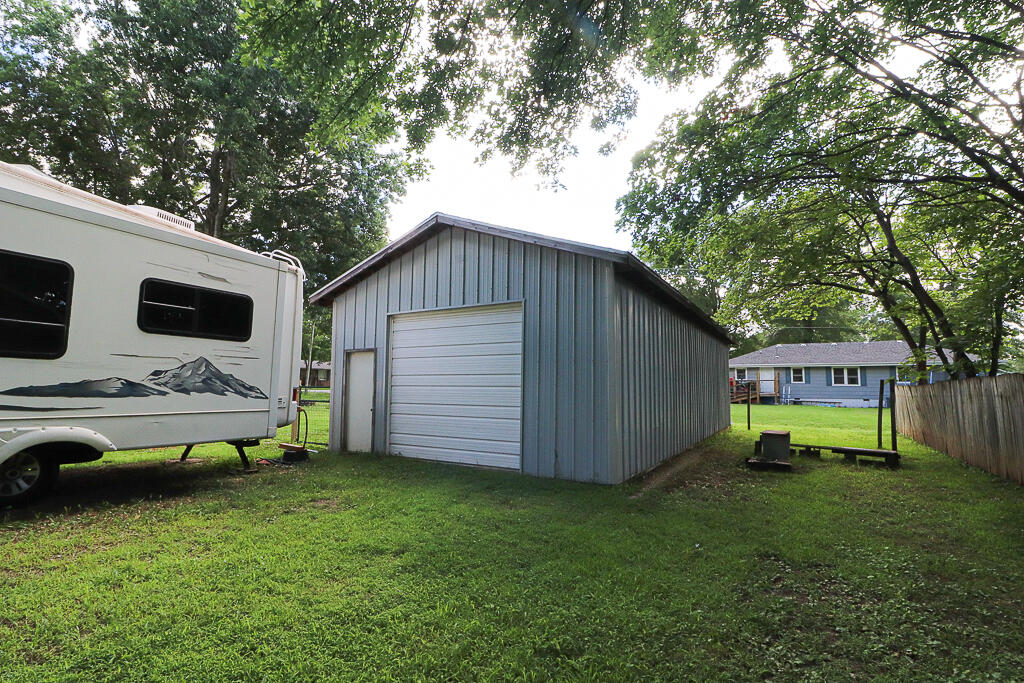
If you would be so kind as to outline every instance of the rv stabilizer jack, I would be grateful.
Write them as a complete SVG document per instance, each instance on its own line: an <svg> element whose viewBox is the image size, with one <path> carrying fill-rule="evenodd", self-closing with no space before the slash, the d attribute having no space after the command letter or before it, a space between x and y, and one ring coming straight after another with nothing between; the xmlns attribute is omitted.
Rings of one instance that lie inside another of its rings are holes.
<svg viewBox="0 0 1024 683"><path fill-rule="evenodd" d="M259 445L259 439L245 439L247 440L232 441L227 444L234 446L242 462L244 471L250 473L257 471L250 462L244 450L245 447L253 447Z"/></svg>
<svg viewBox="0 0 1024 683"><path fill-rule="evenodd" d="M245 447L253 447L259 445L259 439L247 439L245 440L226 442L230 445L234 446L241 460L245 472L251 473L258 471L253 467L244 450ZM193 449L194 444L188 444L180 457L180 462L185 462Z"/></svg>

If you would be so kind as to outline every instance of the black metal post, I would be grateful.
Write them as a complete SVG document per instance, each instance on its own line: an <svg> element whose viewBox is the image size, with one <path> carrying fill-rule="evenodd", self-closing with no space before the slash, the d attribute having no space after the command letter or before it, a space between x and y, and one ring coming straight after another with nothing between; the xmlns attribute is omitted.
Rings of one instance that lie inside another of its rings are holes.
<svg viewBox="0 0 1024 683"><path fill-rule="evenodd" d="M187 459L194 445L190 444L185 446L185 448L180 458L180 462L185 462Z"/></svg>
<svg viewBox="0 0 1024 683"><path fill-rule="evenodd" d="M747 427L749 431L751 428L751 387L748 382L747 389Z"/></svg>
<svg viewBox="0 0 1024 683"><path fill-rule="evenodd" d="M886 380L880 378L877 421L877 448L882 450L883 442L883 411L885 386Z"/></svg>
<svg viewBox="0 0 1024 683"><path fill-rule="evenodd" d="M896 381L894 377L893 379L890 379L890 418L891 440L892 446L891 450L898 451L897 442L896 406Z"/></svg>

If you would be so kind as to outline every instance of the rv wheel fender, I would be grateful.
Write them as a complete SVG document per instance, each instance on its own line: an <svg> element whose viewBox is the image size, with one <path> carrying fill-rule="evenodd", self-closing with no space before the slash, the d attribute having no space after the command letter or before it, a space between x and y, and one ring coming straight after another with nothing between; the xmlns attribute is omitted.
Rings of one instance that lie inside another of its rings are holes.
<svg viewBox="0 0 1024 683"><path fill-rule="evenodd" d="M28 448L48 443L80 443L91 447L100 452L114 451L118 448L108 439L98 432L80 427L40 427L42 428L18 429L0 433L0 464L22 451Z"/></svg>

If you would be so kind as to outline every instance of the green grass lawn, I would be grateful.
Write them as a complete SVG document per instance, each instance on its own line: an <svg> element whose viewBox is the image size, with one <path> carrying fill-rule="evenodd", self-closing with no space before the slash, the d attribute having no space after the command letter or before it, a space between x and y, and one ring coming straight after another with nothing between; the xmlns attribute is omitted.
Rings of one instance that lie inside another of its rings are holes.
<svg viewBox="0 0 1024 683"><path fill-rule="evenodd" d="M754 406L754 431L745 430L745 408L737 406L734 429L706 441L699 457L684 458L670 475L619 487L584 485L378 456L319 454L306 466L241 475L233 451L220 445L195 448L199 463L181 466L166 462L177 450L115 454L94 465L70 468L48 504L0 516L0 681L70 680L563 679L991 680L1020 678L1024 665L1024 490L903 439L901 470L847 464L840 457L796 458L794 473L750 472L740 465L760 428L789 428L797 442L873 446L875 414L872 410ZM253 455L278 455L270 444Z"/></svg>

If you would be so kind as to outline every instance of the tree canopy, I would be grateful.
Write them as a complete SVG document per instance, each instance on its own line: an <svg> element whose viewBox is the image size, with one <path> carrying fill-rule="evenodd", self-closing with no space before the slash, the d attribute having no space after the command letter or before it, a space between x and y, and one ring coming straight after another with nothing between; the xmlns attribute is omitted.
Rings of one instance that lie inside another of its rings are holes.
<svg viewBox="0 0 1024 683"><path fill-rule="evenodd" d="M73 9L36 0L1 0L15 9L0 38L5 104L4 148L46 159L52 170L118 198L172 197L170 209L196 216L205 229L257 247L298 234L314 259L368 243L354 226L381 233L382 198L399 191L406 166L374 151L374 145L399 142L419 152L439 129L472 135L486 156L497 151L555 174L578 125L611 128L635 114L637 78L683 87L694 77L721 73L719 84L695 110L679 112L636 160L629 194L620 202L621 222L645 257L734 327L757 329L768 310L798 321L846 301L852 308L882 312L919 359L934 352L951 373L995 372L1006 343L1019 343L1023 295L1024 201L1024 7L1011 0L749 0L745 2L620 0L440 0L296 2L292 0L242 0L238 21L228 0L100 1L88 14L97 31L86 50L74 48Z"/></svg>
<svg viewBox="0 0 1024 683"><path fill-rule="evenodd" d="M0 155L6 161L35 164L64 181L122 203L145 203L191 218L202 231L257 251L281 248L303 259L313 288L378 249L386 236L387 205L402 191L412 168L400 154L380 154L369 142L317 143L310 137L320 113L289 80L276 71L243 64L235 0L141 0L131 4L105 0L83 7L49 0L0 0Z"/></svg>
<svg viewBox="0 0 1024 683"><path fill-rule="evenodd" d="M753 323L768 302L794 297L826 306L838 293L883 313L920 358L934 351L950 371L972 375L1003 353L1007 325L1020 323L1024 203L1024 8L1011 0L837 0L755 0L732 3L692 0L670 2L443 0L306 3L246 0L244 19L253 58L289 74L319 101L329 124L317 130L329 139L363 135L379 140L400 138L419 150L439 127L470 132L485 151L511 154L519 164L533 157L549 172L572 150L568 133L588 119L597 129L623 122L635 112L636 94L628 85L643 76L672 86L718 71L725 76L696 111L680 112L636 161L630 193L620 202L621 226L631 231L642 254L728 323Z"/></svg>
<svg viewBox="0 0 1024 683"><path fill-rule="evenodd" d="M1024 56L1017 50L1020 16L1007 5L960 7L960 15L938 15L925 2L914 7L840 3L828 6L808 5L800 15L777 13L763 35L775 39L788 64L777 72L736 67L696 112L678 116L635 162L631 191L620 203L623 221L644 251L692 262L689 267L730 282L732 314L756 308L796 287L813 293L836 289L875 300L922 362L930 348L951 373L975 374L980 367L995 373L1005 342L1007 322L1020 323L1024 271L1015 256L1022 246L1019 161L1024 100L1019 96Z"/></svg>

